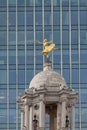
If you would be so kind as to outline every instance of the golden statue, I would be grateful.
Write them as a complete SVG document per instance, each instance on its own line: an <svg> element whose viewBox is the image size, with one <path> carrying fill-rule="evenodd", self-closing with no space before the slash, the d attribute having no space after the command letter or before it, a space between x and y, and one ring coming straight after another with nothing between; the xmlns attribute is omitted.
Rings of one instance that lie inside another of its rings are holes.
<svg viewBox="0 0 87 130"><path fill-rule="evenodd" d="M59 48L55 48L55 44L50 41L49 41L46 39L45 38L43 42L44 50L42 51L42 55L46 55L45 56L49 54L51 51L56 50ZM50 44L50 45L49 46L49 44Z"/></svg>

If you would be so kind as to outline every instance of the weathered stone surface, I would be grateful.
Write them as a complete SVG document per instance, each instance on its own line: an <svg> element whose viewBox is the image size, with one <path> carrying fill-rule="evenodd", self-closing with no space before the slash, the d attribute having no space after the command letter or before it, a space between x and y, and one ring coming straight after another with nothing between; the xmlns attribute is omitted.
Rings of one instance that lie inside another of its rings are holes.
<svg viewBox="0 0 87 130"><path fill-rule="evenodd" d="M43 71L39 73L32 79L30 83L29 88L40 88L41 86L45 86L58 87L60 91L61 89L66 87L66 83L63 77L58 73L52 70L51 66L52 65L48 63L48 65L46 62L46 66L45 64Z"/></svg>

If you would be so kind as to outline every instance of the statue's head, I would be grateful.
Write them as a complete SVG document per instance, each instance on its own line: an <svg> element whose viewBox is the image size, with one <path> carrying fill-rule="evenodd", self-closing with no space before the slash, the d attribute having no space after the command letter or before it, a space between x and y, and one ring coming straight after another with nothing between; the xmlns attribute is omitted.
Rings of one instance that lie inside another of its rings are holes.
<svg viewBox="0 0 87 130"><path fill-rule="evenodd" d="M47 38L46 40L45 38L43 42L47 42Z"/></svg>

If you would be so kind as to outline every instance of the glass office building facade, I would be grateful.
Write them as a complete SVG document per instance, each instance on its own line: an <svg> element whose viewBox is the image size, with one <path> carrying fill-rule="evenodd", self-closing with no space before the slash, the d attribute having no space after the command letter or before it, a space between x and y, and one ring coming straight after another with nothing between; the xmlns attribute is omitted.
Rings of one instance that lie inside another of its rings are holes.
<svg viewBox="0 0 87 130"><path fill-rule="evenodd" d="M24 92L25 88L29 88L29 83L35 74L41 71L43 67L44 58L42 57L41 52L44 47L36 43L36 41L43 41L45 38L54 42L59 49L50 54L50 58L52 61L54 70L62 74L66 81L68 87L72 87L74 89L78 92L80 96L76 106L75 119L76 120L75 125L75 130L87 130L87 0L0 0L0 96L4 96L4 99L0 100L0 130L20 130L20 113L18 105L16 102L20 94Z"/></svg>

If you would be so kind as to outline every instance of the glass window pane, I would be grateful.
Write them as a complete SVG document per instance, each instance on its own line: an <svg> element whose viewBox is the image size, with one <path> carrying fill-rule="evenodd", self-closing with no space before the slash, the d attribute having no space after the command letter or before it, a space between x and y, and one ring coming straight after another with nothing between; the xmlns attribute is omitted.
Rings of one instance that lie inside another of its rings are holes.
<svg viewBox="0 0 87 130"><path fill-rule="evenodd" d="M87 55L87 50L81 50L81 54L80 52L81 56L80 54L81 62L82 63L87 63L87 57L86 59Z"/></svg>
<svg viewBox="0 0 87 130"><path fill-rule="evenodd" d="M72 69L72 83L78 83L78 82L79 74L78 76L79 72L78 74L78 69Z"/></svg>
<svg viewBox="0 0 87 130"><path fill-rule="evenodd" d="M7 17L6 12L0 12L0 26L6 26L7 22Z"/></svg>
<svg viewBox="0 0 87 130"><path fill-rule="evenodd" d="M54 20L53 18L53 24L55 25L59 25L60 23L60 12L54 12L53 16Z"/></svg>
<svg viewBox="0 0 87 130"><path fill-rule="evenodd" d="M0 31L0 42L1 40L0 45L6 45L7 43L7 32L5 31Z"/></svg>
<svg viewBox="0 0 87 130"><path fill-rule="evenodd" d="M17 2L18 6L24 6L25 2L24 4L24 0L17 0L18 4Z"/></svg>
<svg viewBox="0 0 87 130"><path fill-rule="evenodd" d="M7 4L7 0L0 0L0 6L6 6Z"/></svg>
<svg viewBox="0 0 87 130"><path fill-rule="evenodd" d="M80 33L80 40L81 44L86 44L87 46L87 30L81 30Z"/></svg>
<svg viewBox="0 0 87 130"><path fill-rule="evenodd" d="M20 45L24 45L24 38L25 34L24 36L24 31L18 31L18 44ZM19 49L21 49L20 47Z"/></svg>
<svg viewBox="0 0 87 130"><path fill-rule="evenodd" d="M60 4L60 0L53 0L53 5L55 6L59 6Z"/></svg>
<svg viewBox="0 0 87 130"><path fill-rule="evenodd" d="M68 42L69 38L68 39L69 35L69 32L67 31L63 31L63 38L62 39L63 45L66 44L68 44L69 40Z"/></svg>
<svg viewBox="0 0 87 130"><path fill-rule="evenodd" d="M25 82L25 71L23 70L18 70L18 80L19 84L24 84Z"/></svg>
<svg viewBox="0 0 87 130"><path fill-rule="evenodd" d="M71 14L71 24L73 25L77 25L78 23L78 11L72 11Z"/></svg>
<svg viewBox="0 0 87 130"><path fill-rule="evenodd" d="M10 84L16 84L16 70L10 70L9 73L9 80Z"/></svg>
<svg viewBox="0 0 87 130"><path fill-rule="evenodd" d="M74 45L78 44L78 31L76 30L72 30L71 33L71 40L72 44L76 44Z"/></svg>
<svg viewBox="0 0 87 130"><path fill-rule="evenodd" d="M35 3L36 1L35 5L37 6L41 6L42 4L42 0L36 0Z"/></svg>
<svg viewBox="0 0 87 130"><path fill-rule="evenodd" d="M9 31L9 44L12 45L16 45L16 32L14 31Z"/></svg>
<svg viewBox="0 0 87 130"><path fill-rule="evenodd" d="M25 18L24 19L24 15L25 17L24 12L18 12L18 25L24 25L24 20Z"/></svg>
<svg viewBox="0 0 87 130"><path fill-rule="evenodd" d="M81 11L80 14L80 24L83 25L87 25L87 11Z"/></svg>
<svg viewBox="0 0 87 130"><path fill-rule="evenodd" d="M42 25L42 12L36 12L36 25Z"/></svg>
<svg viewBox="0 0 87 130"><path fill-rule="evenodd" d="M80 0L80 6L86 6L87 4L87 0Z"/></svg>
<svg viewBox="0 0 87 130"><path fill-rule="evenodd" d="M33 25L33 12L27 12L26 15L26 24L29 25Z"/></svg>
<svg viewBox="0 0 87 130"><path fill-rule="evenodd" d="M16 13L14 12L9 12L9 25L12 26L16 25Z"/></svg>
<svg viewBox="0 0 87 130"><path fill-rule="evenodd" d="M51 12L45 12L44 19L45 26L46 25L51 25Z"/></svg>
<svg viewBox="0 0 87 130"><path fill-rule="evenodd" d="M46 6L50 6L51 4L51 0L44 0L44 5Z"/></svg>
<svg viewBox="0 0 87 130"><path fill-rule="evenodd" d="M9 5L11 6L15 6L16 4L16 0L9 0Z"/></svg>
<svg viewBox="0 0 87 130"><path fill-rule="evenodd" d="M81 69L80 73L81 72L80 76L81 74L81 83L87 83L87 75L86 77L87 73L87 69Z"/></svg>
<svg viewBox="0 0 87 130"><path fill-rule="evenodd" d="M64 25L68 25L68 11L63 11L62 20L62 24Z"/></svg>
<svg viewBox="0 0 87 130"><path fill-rule="evenodd" d="M78 5L78 0L71 0L71 5L73 6L76 5L74 6Z"/></svg>
<svg viewBox="0 0 87 130"><path fill-rule="evenodd" d="M26 0L26 5L29 6L33 6L33 0Z"/></svg>
<svg viewBox="0 0 87 130"><path fill-rule="evenodd" d="M7 78L7 74L6 70L0 70L0 84L6 84Z"/></svg>

